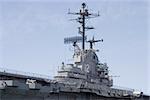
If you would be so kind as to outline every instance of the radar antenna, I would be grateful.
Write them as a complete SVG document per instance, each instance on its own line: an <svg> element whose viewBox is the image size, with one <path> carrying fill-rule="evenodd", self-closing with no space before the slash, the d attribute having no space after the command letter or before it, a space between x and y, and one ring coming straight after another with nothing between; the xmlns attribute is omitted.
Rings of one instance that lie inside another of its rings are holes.
<svg viewBox="0 0 150 100"><path fill-rule="evenodd" d="M73 36L75 37L70 37L64 38L64 43L66 44L73 43L73 44L78 42L82 42L82 37L80 36ZM88 38L85 36L84 39L85 40Z"/></svg>
<svg viewBox="0 0 150 100"><path fill-rule="evenodd" d="M72 43L74 47L74 52L77 53L80 51L81 51L79 45L78 47L77 43L82 42L82 37L80 36L73 36L75 37L70 37L64 38L64 43L67 44ZM86 35L84 38L85 42L87 39Z"/></svg>
<svg viewBox="0 0 150 100"><path fill-rule="evenodd" d="M86 19L93 18L100 16L98 12L98 14L89 13L88 9L86 8L86 4L84 3L82 3L82 6L79 12L75 13L69 11L71 10L69 10L68 14L79 15L79 16L77 19L73 19L75 20L81 24L81 27L79 27L79 34L83 35L82 36L82 49L84 52L85 46L85 30L95 29L93 28L95 27L89 27L85 25Z"/></svg>

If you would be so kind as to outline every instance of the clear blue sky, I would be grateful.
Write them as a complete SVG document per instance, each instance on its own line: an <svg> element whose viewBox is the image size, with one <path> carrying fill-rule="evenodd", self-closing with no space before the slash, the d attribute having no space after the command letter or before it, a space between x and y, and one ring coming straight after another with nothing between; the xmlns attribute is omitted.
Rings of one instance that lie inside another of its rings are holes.
<svg viewBox="0 0 150 100"><path fill-rule="evenodd" d="M63 38L65 37L78 35L77 30L78 24L74 22L70 22L69 19L74 17L67 14L69 7L73 11L79 11L81 4L81 0L74 1L70 0L60 0L62 1L56 0L0 0L0 67L22 71L36 73L53 76L56 75L58 68L62 61L67 62L72 62L72 45L63 45ZM136 89L141 90L147 93L150 92L150 68L149 53L150 42L148 38L149 34L149 18L148 11L150 7L148 0L95 0L88 0L90 1L85 1L88 5L89 11L95 12L100 11L101 17L95 19L91 19L87 24L95 26L96 30L88 31L87 33L89 37L94 35L97 39L102 37L105 41L94 46L101 51L98 54L101 62L106 62L109 66L111 75L116 75L121 77L114 78L114 84L117 85Z"/></svg>

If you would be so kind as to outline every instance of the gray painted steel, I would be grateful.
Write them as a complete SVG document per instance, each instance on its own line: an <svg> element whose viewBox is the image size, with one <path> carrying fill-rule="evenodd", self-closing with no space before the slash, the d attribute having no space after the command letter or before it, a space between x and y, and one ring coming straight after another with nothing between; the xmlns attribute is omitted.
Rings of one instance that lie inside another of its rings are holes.
<svg viewBox="0 0 150 100"><path fill-rule="evenodd" d="M97 50L93 49L93 43L98 42L104 40L94 40L94 37L90 42L90 48L88 49L85 48L81 49L80 48L77 43L78 38L74 38L67 38L66 42L72 42L73 40L74 52L73 56L74 62L71 64L64 64L63 62L58 71L58 73L53 80L52 80L48 78L43 78L36 76L25 75L23 74L12 73L7 70L0 70L0 100L150 100L149 96L144 95L142 92L132 90L124 89L120 89L112 87L113 85L113 80L109 73L108 69L108 65L99 61L97 54L96 55ZM78 22L84 26L83 28L82 26L83 31L79 30L80 32L81 33L85 33L85 27L86 29L85 22L85 18L89 18L90 15L94 15L91 12L90 14L86 8L85 10L86 6L83 2L82 7L82 8L79 13L72 13L75 14L80 15L79 20ZM84 41L84 35L82 35L83 39L83 43Z"/></svg>
<svg viewBox="0 0 150 100"><path fill-rule="evenodd" d="M70 89L68 86L64 87L64 84L55 82L55 81L46 81L37 80L36 82L31 81L28 79L20 78L12 76L11 73L8 77L8 72L6 77L6 75L4 76L1 75L0 78L0 100L149 100L149 96L144 95L140 97L128 98L130 97L121 97L123 96L117 97L108 97L100 95L98 95L92 92L86 92L85 90L81 89L78 90L74 88L74 89L70 87ZM10 76L12 79L14 80L10 80ZM34 79L32 76L32 80ZM15 75L18 76L20 75ZM7 79L9 80L6 80Z"/></svg>

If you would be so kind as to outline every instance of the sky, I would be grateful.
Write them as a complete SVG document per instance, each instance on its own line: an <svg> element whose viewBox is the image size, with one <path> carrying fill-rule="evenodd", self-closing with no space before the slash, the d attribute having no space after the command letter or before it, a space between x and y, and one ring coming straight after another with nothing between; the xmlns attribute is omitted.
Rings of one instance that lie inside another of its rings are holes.
<svg viewBox="0 0 150 100"><path fill-rule="evenodd" d="M79 11L83 0L77 0L75 1L69 0L8 0L0 0L0 67L10 69L26 72L36 73L50 76L52 77L57 74L58 66L63 62L68 63L72 62L73 49L72 45L65 45L63 41L65 37L75 36L79 35L77 28L80 25L74 21L69 21L69 19L73 19L77 16L68 15L68 9L73 12ZM90 26L94 26L95 30L87 31L88 39L91 39L93 35L97 39L103 38L105 42L94 45L94 48L100 50L97 53L100 62L105 62L109 65L110 74L113 76L120 76L118 77L114 77L114 85L126 87L136 89L142 91L145 93L150 94L150 52L149 29L150 29L149 25L150 19L149 13L150 7L148 0L85 0L84 2L87 4L89 11L95 13L100 12L100 17L93 19L88 20L87 24ZM89 48L89 45L86 45L86 48Z"/></svg>

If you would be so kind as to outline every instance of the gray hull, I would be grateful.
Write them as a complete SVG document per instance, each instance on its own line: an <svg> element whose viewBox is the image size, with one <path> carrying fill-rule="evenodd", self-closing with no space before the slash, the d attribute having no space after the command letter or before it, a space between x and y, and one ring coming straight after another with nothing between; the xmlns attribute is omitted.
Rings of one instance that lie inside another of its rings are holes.
<svg viewBox="0 0 150 100"><path fill-rule="evenodd" d="M150 100L150 98L146 96L143 96L143 98L134 99L124 98L110 98L104 97L89 93L66 93L62 92L58 93L44 94L39 94L38 91L34 91L36 90L32 91L32 90L28 91L20 90L9 89L7 90L0 90L1 94L0 92L0 100Z"/></svg>

